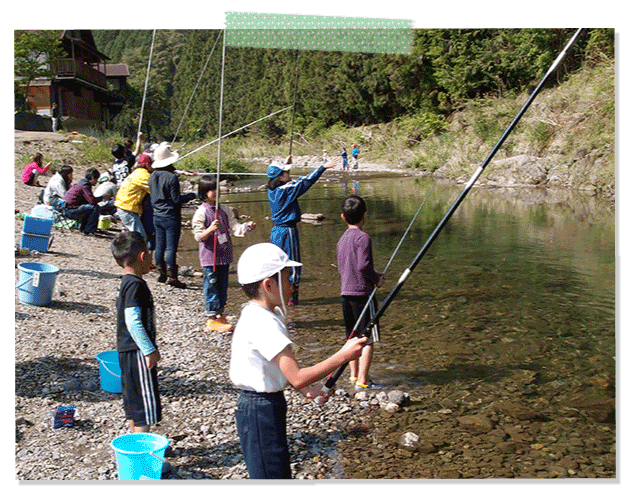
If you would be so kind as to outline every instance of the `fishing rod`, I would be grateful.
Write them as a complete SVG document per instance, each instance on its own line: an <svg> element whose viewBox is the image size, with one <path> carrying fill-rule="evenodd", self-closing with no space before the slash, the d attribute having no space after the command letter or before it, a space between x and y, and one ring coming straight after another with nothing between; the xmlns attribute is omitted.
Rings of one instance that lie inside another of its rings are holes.
<svg viewBox="0 0 630 500"><path fill-rule="evenodd" d="M428 238L407 269L403 272L395 286L385 298L383 302L366 326L357 331L357 336L364 336L366 332L371 330L383 314L415 268L463 200L479 177L531 104L557 66L583 30L581 27L575 33L553 63L543 78L522 107L484 161L477 169L453 204ZM345 363L331 374L322 388L322 392L327 393L331 390L349 363Z"/></svg>
<svg viewBox="0 0 630 500"><path fill-rule="evenodd" d="M293 108L292 117L290 138L289 159L289 163L292 163L291 158L292 154L293 136L294 127L295 119L295 112L296 108L295 107L297 99L298 86L299 74L299 68L300 52L298 49L296 57L296 67L295 76L294 93Z"/></svg>
<svg viewBox="0 0 630 500"><path fill-rule="evenodd" d="M419 214L436 184L438 180L436 180L431 187L411 221L407 227L396 248L390 258L383 272L383 276L386 274L397 253ZM356 332L360 327L360 325L377 291L377 287L374 287L355 324L348 338L352 338ZM375 329L374 334L370 340L376 342L380 340L378 337L377 331Z"/></svg>
<svg viewBox="0 0 630 500"><path fill-rule="evenodd" d="M217 151L216 187L218 189L220 181L221 150L223 110L224 90L225 62L226 51L225 36L223 40L221 69L220 90L220 95L219 114L218 127L219 137ZM216 263L218 235L218 231L215 229L213 237L213 272L216 272ZM219 200L219 196L216 196L215 209L215 221L218 221Z"/></svg>

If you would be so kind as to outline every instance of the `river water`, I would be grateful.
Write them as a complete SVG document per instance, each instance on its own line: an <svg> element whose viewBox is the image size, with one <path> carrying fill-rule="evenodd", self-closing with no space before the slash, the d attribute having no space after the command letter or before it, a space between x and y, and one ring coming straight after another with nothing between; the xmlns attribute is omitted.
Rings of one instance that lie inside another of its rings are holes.
<svg viewBox="0 0 630 500"><path fill-rule="evenodd" d="M588 382L611 392L615 385L615 209L609 202L571 192L528 189L489 189L475 187L467 196L381 318L381 341L377 346L370 377L388 387L416 389L428 384L442 384L457 380L496 381L515 368L536 371L540 383L550 383L557 389L581 387ZM372 238L375 267L382 272L421 203L431 193L387 272L386 283L376 296L380 304L464 187L422 178L335 172L322 179L299 202L303 213L324 214L320 224L301 223L299 227L303 265L299 307L292 308L289 318L303 363L317 362L343 344L344 334L339 294L340 281L336 266L336 243L346 227L340 217L343 197L356 192L365 198L369 215L364 229ZM244 239L233 238L236 258L251 244L268 240L271 227L270 212L265 191L224 194L220 200L256 222L258 227ZM179 264L198 267L197 245L189 231L184 231L179 251ZM231 274L230 297L240 295L235 272ZM261 177L248 182L260 185Z"/></svg>

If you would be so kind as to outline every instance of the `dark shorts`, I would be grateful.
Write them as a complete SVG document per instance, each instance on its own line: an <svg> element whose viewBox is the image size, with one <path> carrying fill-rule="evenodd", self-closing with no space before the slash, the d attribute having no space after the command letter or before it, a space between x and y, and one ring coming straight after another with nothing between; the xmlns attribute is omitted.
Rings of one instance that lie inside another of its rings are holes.
<svg viewBox="0 0 630 500"><path fill-rule="evenodd" d="M291 479L290 461L286 429L286 418L287 406L283 391L272 393L260 393L249 391L241 391L239 397L235 414L237 429L242 450L249 475L251 479Z"/></svg>
<svg viewBox="0 0 630 500"><path fill-rule="evenodd" d="M347 338L349 337L353 330L369 297L370 296L358 296L342 295L342 309ZM376 299L374 296L359 326L359 330L365 327L369 321L375 314L377 307ZM378 320L372 329L372 341L379 341L379 331Z"/></svg>
<svg viewBox="0 0 630 500"><path fill-rule="evenodd" d="M157 366L148 371L145 358L140 350L119 352L119 361L121 372L122 395L125 418L133 421L134 426L145 426L158 423L162 419L161 403L158 391L157 376Z"/></svg>

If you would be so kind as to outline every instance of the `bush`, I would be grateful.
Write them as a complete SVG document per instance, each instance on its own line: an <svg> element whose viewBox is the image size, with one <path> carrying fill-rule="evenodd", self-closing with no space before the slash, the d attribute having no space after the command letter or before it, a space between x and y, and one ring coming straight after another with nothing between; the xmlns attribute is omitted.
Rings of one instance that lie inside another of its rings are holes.
<svg viewBox="0 0 630 500"><path fill-rule="evenodd" d="M429 137L436 135L446 130L447 126L446 119L441 115L434 113L426 111L397 119L398 125L401 133L406 136L408 141L413 142L418 142Z"/></svg>

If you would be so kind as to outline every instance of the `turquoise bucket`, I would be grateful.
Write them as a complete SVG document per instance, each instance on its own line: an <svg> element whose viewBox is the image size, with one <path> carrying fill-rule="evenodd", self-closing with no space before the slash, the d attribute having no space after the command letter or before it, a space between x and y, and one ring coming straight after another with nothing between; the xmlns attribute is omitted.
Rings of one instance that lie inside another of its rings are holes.
<svg viewBox="0 0 630 500"><path fill-rule="evenodd" d="M18 290L18 298L21 303L26 305L47 306L51 303L56 277L60 270L57 266L35 262L25 262L18 265L19 272L17 288Z"/></svg>
<svg viewBox="0 0 630 500"><path fill-rule="evenodd" d="M100 381L101 389L108 392L115 393L122 393L121 376L121 370L119 364L118 351L105 351L96 355L96 359L99 361Z"/></svg>
<svg viewBox="0 0 630 500"><path fill-rule="evenodd" d="M133 433L117 437L112 441L111 446L115 452L119 480L160 479L162 472L162 465L165 461L164 456L165 451L169 444L168 439L162 435L150 433Z"/></svg>

